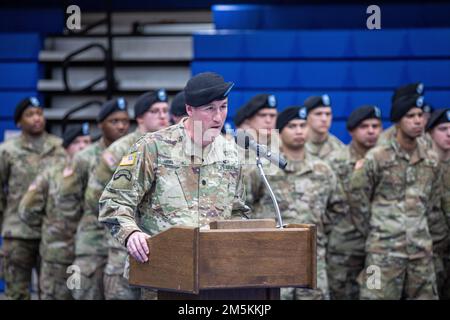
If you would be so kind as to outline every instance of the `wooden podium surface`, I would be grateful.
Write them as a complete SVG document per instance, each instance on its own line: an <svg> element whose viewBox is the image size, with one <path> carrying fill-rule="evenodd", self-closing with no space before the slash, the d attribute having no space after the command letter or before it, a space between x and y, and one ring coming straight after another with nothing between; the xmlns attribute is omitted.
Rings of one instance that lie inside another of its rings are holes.
<svg viewBox="0 0 450 320"><path fill-rule="evenodd" d="M279 299L279 287L299 287L316 288L316 230L314 225L289 225L284 229L275 228L275 221L270 219L259 220L225 220L211 223L209 231L191 227L173 227L148 239L149 251L149 262L143 264L130 257L130 265L129 284L136 286L158 289L158 299Z"/></svg>

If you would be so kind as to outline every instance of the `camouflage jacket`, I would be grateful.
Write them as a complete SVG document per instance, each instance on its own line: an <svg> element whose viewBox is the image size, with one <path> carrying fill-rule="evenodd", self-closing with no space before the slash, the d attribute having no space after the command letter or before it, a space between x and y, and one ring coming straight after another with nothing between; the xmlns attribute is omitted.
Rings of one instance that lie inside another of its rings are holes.
<svg viewBox="0 0 450 320"><path fill-rule="evenodd" d="M340 222L332 227L331 231L328 238L328 252L357 255L365 255L364 248L365 245L363 236L360 231L356 228L351 215L348 211L340 221ZM357 152L352 143L347 146L331 153L327 161L336 175L339 183L345 192L342 201L347 203L351 177L356 163L356 162L364 157Z"/></svg>
<svg viewBox="0 0 450 320"><path fill-rule="evenodd" d="M109 228L113 236L124 246L130 233L141 230L147 234L154 235L174 225L206 226L212 221L231 217L232 213L249 210L244 203L244 189L241 173L241 166L238 160L236 144L220 135L204 149L195 145L187 133L183 121L178 124L153 133L148 133L139 139L131 148L129 154L123 158L100 198L100 213L99 220Z"/></svg>
<svg viewBox="0 0 450 320"><path fill-rule="evenodd" d="M439 207L432 211L435 214L429 224L430 232L432 236L433 242L433 248L434 252L441 256L449 254L450 242L449 244L450 239L449 235L450 225L450 160L445 161L441 161L442 173L442 195Z"/></svg>
<svg viewBox="0 0 450 320"><path fill-rule="evenodd" d="M288 164L284 170L279 169L273 174L267 176L268 181L276 197L284 223L300 223L315 224L317 228L318 253L321 248L324 255L327 242L327 231L331 225L337 223L348 209L342 195L343 191L338 184L335 174L325 162L305 152L305 159L301 161L288 160ZM251 218L275 218L275 208L256 167L251 172L249 177L248 204L252 209Z"/></svg>
<svg viewBox="0 0 450 320"><path fill-rule="evenodd" d="M74 211L66 210L67 203L73 202L74 193L64 186L66 185L74 173L70 159L66 158L55 163L39 174L29 187L22 199L19 206L19 215L21 220L31 228L41 233L40 252L41 258L46 261L58 263L68 264L72 263L74 256L74 236L79 218L79 211L75 216L71 215Z"/></svg>
<svg viewBox="0 0 450 320"><path fill-rule="evenodd" d="M22 135L6 141L0 145L0 203L2 203L3 213L2 236L6 238L31 239L40 239L41 235L39 230L34 230L20 220L18 212L18 207L21 199L27 190L31 182L34 180L38 173L43 171L47 167L51 166L54 161L59 158L65 159L66 154L61 145L61 139L48 133L44 133L42 150L38 150Z"/></svg>
<svg viewBox="0 0 450 320"><path fill-rule="evenodd" d="M89 179L94 175L95 168L99 161L102 153L106 147L103 139L101 139L85 149L75 156L74 161L74 170L76 173L72 181L72 185L76 185L77 191L77 197L80 201L72 205L73 209L81 211L81 218L78 225L75 238L75 251L76 255L106 255L106 245L105 234L103 226L98 223L97 219L88 213L85 200L87 189Z"/></svg>
<svg viewBox="0 0 450 320"><path fill-rule="evenodd" d="M392 125L392 126L385 130L381 133L378 140L377 141L377 146L380 146L390 142L396 135L397 131L395 125ZM431 136L427 133L425 133L417 139L419 143L423 143L426 147L431 148L432 146L432 140Z"/></svg>
<svg viewBox="0 0 450 320"><path fill-rule="evenodd" d="M90 233L92 235L97 234L100 239L100 233L104 239L102 247L111 248L123 249L124 247L114 239L106 229L105 226L98 221L99 210L98 209L98 202L103 191L108 183L112 178L115 171L121 159L126 155L127 155L130 147L144 134L137 129L135 131L119 139L110 145L107 149L103 151L98 163L95 167L94 174L90 177L86 191L85 198L85 217L87 221L91 221L92 228ZM80 240L79 247L84 247L87 249L92 246L92 238L89 234L85 234ZM96 227L94 230L94 222Z"/></svg>
<svg viewBox="0 0 450 320"><path fill-rule="evenodd" d="M436 153L418 142L417 147L411 155L401 149L396 139L392 139L388 144L374 148L367 153L363 163L356 168L352 177L349 198L351 210L355 222L366 238L366 252L382 253L404 258L417 258L428 256L432 253L432 239L428 225L437 214L433 212L439 205L441 194L441 170Z"/></svg>
<svg viewBox="0 0 450 320"><path fill-rule="evenodd" d="M307 141L305 145L305 148L308 153L323 160L327 158L330 154L332 152L345 146L346 145L342 142L336 137L330 133L329 132L327 139L323 142L319 143L315 143L311 141Z"/></svg>

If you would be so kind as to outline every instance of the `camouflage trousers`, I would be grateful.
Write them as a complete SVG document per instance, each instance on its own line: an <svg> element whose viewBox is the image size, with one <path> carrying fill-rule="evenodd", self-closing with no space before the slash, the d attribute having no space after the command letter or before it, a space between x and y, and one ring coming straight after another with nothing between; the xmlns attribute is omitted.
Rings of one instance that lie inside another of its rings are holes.
<svg viewBox="0 0 450 320"><path fill-rule="evenodd" d="M30 289L32 278L32 271L35 267L39 271L40 260L39 255L39 246L40 240L8 239L3 239L3 253L4 257L3 266L5 285L5 294L7 299L18 300L30 300Z"/></svg>
<svg viewBox="0 0 450 320"><path fill-rule="evenodd" d="M388 256L387 254L368 253L366 257L365 268L358 279L360 286L360 299L387 300L413 299L418 300L434 300L438 298L435 271L432 257L427 257L415 259L411 259Z"/></svg>
<svg viewBox="0 0 450 320"><path fill-rule="evenodd" d="M139 288L130 287L128 283L128 279L124 277L124 271L128 254L125 248L109 248L107 264L104 273L104 282L105 298L108 300L139 300L141 293Z"/></svg>
<svg viewBox="0 0 450 320"><path fill-rule="evenodd" d="M359 285L357 281L357 277L364 268L365 256L334 253L327 252L327 272L329 284L330 296L331 300L359 300Z"/></svg>
<svg viewBox="0 0 450 320"><path fill-rule="evenodd" d="M67 285L67 279L69 275L67 272L68 264L62 264L50 262L43 260L41 264L40 276L40 280L41 300L72 300L72 296L70 291Z"/></svg>
<svg viewBox="0 0 450 320"><path fill-rule="evenodd" d="M72 295L75 300L105 300L103 279L105 266L107 262L107 256L83 255L85 256L77 256L73 264L74 265L79 267L80 273L80 289L72 289Z"/></svg>
<svg viewBox="0 0 450 320"><path fill-rule="evenodd" d="M330 299L329 293L329 289L327 272L327 268L325 258L325 250L318 247L317 252L317 289L297 288L281 288L280 293L280 300L328 300Z"/></svg>
<svg viewBox="0 0 450 320"><path fill-rule="evenodd" d="M442 289L440 293L440 299L445 300L450 300L450 258L444 258L443 261L444 269L446 274L444 283L442 287Z"/></svg>

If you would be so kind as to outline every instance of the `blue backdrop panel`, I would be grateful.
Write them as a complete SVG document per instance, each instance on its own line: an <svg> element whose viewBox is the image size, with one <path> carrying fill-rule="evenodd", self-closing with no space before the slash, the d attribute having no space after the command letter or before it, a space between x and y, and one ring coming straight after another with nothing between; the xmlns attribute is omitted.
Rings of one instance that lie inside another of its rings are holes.
<svg viewBox="0 0 450 320"><path fill-rule="evenodd" d="M0 89L4 90L7 89L18 90L16 89L25 90L36 90L38 78L39 68L37 63L22 62L20 63L0 63Z"/></svg>
<svg viewBox="0 0 450 320"><path fill-rule="evenodd" d="M366 29L366 21L369 16L366 12L368 5L356 5L352 4L342 5L323 4L319 5L276 6L272 5L216 5L212 7L213 15L213 20L217 29L330 29L334 28L345 29ZM450 26L450 4L423 3L406 5L396 4L380 4L381 13L381 28L446 27Z"/></svg>
<svg viewBox="0 0 450 320"><path fill-rule="evenodd" d="M19 130L15 125L14 121L10 120L8 121L0 120L0 142L3 142L4 140L4 134L5 130Z"/></svg>
<svg viewBox="0 0 450 320"><path fill-rule="evenodd" d="M408 61L315 61L302 62L282 61L194 61L191 66L192 74L207 71L213 71L222 74L226 80L236 82L236 87L251 89L266 89L277 88L304 89L327 88L344 89L387 88L396 87L406 83L420 81L425 83L430 87L450 87L450 61L442 60L412 60Z"/></svg>
<svg viewBox="0 0 450 320"><path fill-rule="evenodd" d="M347 30L343 31L335 30L317 31L217 31L194 34L194 54L196 59L281 59L322 58L333 58L404 57L450 57L450 41L443 41L443 39L450 39L450 29L413 29L407 30L351 31ZM218 46L222 50L217 50Z"/></svg>
<svg viewBox="0 0 450 320"><path fill-rule="evenodd" d="M0 61L11 61L24 60L37 61L38 59L39 51L41 47L41 40L39 34L33 33L4 33L0 35Z"/></svg>
<svg viewBox="0 0 450 320"><path fill-rule="evenodd" d="M24 98L30 96L37 96L37 92L31 90L29 91L10 91L4 92L0 91L0 118L8 118L13 119L14 111L17 104Z"/></svg>
<svg viewBox="0 0 450 320"><path fill-rule="evenodd" d="M12 9L4 9L0 10L0 32L38 32L43 34L52 33L60 33L64 30L65 24L65 14L61 6L60 8L32 8L26 9L22 8Z"/></svg>

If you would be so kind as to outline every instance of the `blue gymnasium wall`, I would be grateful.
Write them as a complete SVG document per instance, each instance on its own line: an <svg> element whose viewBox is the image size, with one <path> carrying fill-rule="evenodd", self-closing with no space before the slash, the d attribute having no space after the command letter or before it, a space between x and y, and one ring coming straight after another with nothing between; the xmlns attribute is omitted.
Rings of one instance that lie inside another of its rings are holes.
<svg viewBox="0 0 450 320"><path fill-rule="evenodd" d="M230 28L225 30L217 30L211 33L199 33L194 36L194 60L192 64L192 74L205 71L214 71L222 74L227 81L234 81L236 85L230 96L229 122L234 115L237 109L255 94L262 92L274 93L277 97L280 111L288 106L301 104L309 95L329 94L332 100L334 119L331 131L346 143L351 139L345 129L345 120L352 110L363 104L376 104L382 109L385 128L389 125L390 98L395 87L408 83L422 81L425 85L425 98L435 107L450 106L450 28L395 28L370 31L364 27L343 29L339 21L329 22L328 29L321 27L294 30L290 29L294 20L288 18L297 15L301 17L302 11L298 8L291 8L283 26L283 20L276 16L277 11L286 9L273 7L272 11L265 9L264 14L269 22L269 12L273 13L272 30L265 24L256 24L249 18L248 6L244 6L241 13L235 6L215 6L213 9L216 28ZM232 16L225 8L232 7ZM418 20L417 25L423 26L423 20ZM301 24L294 27L302 28L306 26ZM223 19L228 15L229 21ZM309 9L308 14L314 13Z"/></svg>

